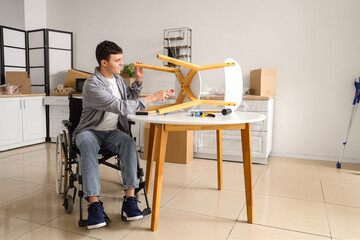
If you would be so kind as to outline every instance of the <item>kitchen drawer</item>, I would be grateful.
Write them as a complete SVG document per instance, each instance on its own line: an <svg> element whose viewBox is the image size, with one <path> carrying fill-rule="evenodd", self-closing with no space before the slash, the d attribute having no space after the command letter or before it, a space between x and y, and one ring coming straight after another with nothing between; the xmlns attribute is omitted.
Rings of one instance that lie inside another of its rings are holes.
<svg viewBox="0 0 360 240"><path fill-rule="evenodd" d="M62 119L64 120L69 118L69 107L67 106L63 106L58 105L54 106L50 106L49 111L49 115L50 119L53 118Z"/></svg>
<svg viewBox="0 0 360 240"><path fill-rule="evenodd" d="M226 161L226 155L242 157L241 130L223 130L223 157ZM216 145L216 131L196 131L196 142L194 142L195 148L195 156L199 153L205 153L213 155L216 159L216 154L217 150ZM261 132L251 131L251 139L252 155L253 157L266 158L267 152L266 153L267 141L267 132Z"/></svg>
<svg viewBox="0 0 360 240"><path fill-rule="evenodd" d="M266 119L262 121L251 123L251 130L254 131L259 131L264 132L268 131L269 127L269 117L268 119L269 113L267 112L258 112L265 115L266 117Z"/></svg>
<svg viewBox="0 0 360 240"><path fill-rule="evenodd" d="M269 112L271 108L273 103L273 99L268 100L270 101L258 100L243 100L240 105L237 111L248 112Z"/></svg>

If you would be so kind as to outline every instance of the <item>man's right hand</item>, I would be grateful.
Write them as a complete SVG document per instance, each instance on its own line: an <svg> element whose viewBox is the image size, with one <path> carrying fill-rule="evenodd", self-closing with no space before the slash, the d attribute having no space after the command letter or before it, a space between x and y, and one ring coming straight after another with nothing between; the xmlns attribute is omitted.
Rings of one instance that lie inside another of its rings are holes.
<svg viewBox="0 0 360 240"><path fill-rule="evenodd" d="M171 92L170 90L162 90L158 92L149 96L145 97L146 104L148 104L154 101L162 101L166 99L170 96Z"/></svg>

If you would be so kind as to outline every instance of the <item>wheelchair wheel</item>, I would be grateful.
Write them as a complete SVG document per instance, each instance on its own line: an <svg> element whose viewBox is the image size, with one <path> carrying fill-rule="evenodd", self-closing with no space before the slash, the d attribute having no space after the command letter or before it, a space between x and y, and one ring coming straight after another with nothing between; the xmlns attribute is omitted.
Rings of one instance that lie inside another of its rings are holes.
<svg viewBox="0 0 360 240"><path fill-rule="evenodd" d="M121 171L117 171L118 177L121 185L123 185L122 176ZM121 170L121 163L119 158L117 157L115 157L115 164L120 167Z"/></svg>
<svg viewBox="0 0 360 240"><path fill-rule="evenodd" d="M60 134L57 136L56 149L56 190L57 194L62 194L64 191L64 184L65 170L64 166L65 162L65 156L64 154L62 140L63 142L63 136L64 135Z"/></svg>
<svg viewBox="0 0 360 240"><path fill-rule="evenodd" d="M67 195L66 198L65 202L64 203L65 212L69 214L71 214L73 210L73 205L74 205L72 196L71 195Z"/></svg>

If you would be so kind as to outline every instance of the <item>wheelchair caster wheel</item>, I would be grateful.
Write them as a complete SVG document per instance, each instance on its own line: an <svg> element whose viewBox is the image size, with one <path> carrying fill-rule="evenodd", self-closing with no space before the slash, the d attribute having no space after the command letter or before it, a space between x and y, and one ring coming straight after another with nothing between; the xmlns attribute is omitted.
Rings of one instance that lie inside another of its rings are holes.
<svg viewBox="0 0 360 240"><path fill-rule="evenodd" d="M64 203L65 212L69 214L71 214L73 210L73 205L74 205L72 196L71 195L67 195L65 200Z"/></svg>

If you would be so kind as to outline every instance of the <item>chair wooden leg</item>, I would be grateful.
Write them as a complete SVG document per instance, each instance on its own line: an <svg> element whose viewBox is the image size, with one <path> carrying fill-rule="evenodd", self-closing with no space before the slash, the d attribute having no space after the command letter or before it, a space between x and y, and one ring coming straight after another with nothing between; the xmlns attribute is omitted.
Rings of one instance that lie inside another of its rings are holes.
<svg viewBox="0 0 360 240"><path fill-rule="evenodd" d="M223 178L222 174L223 170L222 157L222 130L216 130L217 138L217 166L218 184L218 190L222 190L223 184Z"/></svg>
<svg viewBox="0 0 360 240"><path fill-rule="evenodd" d="M251 134L250 123L246 123L245 125L245 129L242 129L241 132L243 157L244 175L245 185L246 197L247 217L248 223L252 223L253 221L253 192L252 185L253 187L252 176L252 166L251 145Z"/></svg>
<svg viewBox="0 0 360 240"><path fill-rule="evenodd" d="M150 126L149 133L148 150L146 158L147 157L146 177L146 191L149 195L150 191L151 179L152 173L152 169L155 152L156 141L157 133L157 129L155 128L155 124L151 123Z"/></svg>
<svg viewBox="0 0 360 240"><path fill-rule="evenodd" d="M160 205L162 185L163 174L166 149L167 139L168 133L169 132L165 131L165 126L161 124L157 124L156 127L158 132L156 161L155 176L154 186L153 201L152 209L151 228L152 231L156 231L158 226L159 211Z"/></svg>

